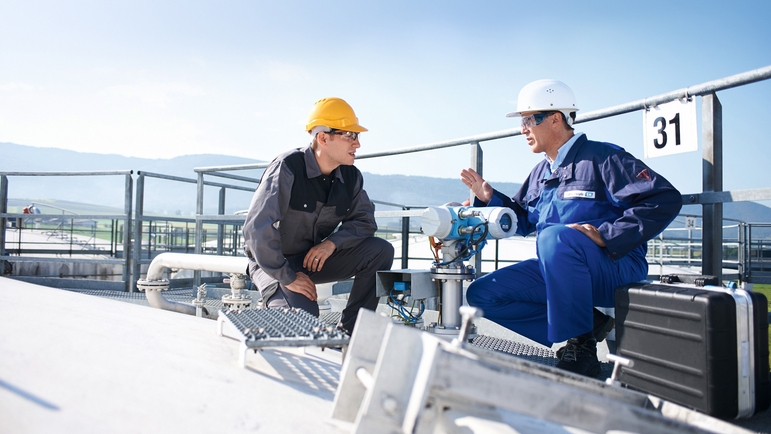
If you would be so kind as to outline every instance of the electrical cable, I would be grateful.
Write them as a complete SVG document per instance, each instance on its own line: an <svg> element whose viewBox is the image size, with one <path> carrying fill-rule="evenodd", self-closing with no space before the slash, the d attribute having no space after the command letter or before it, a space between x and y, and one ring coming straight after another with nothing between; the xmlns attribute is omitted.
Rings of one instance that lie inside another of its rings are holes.
<svg viewBox="0 0 771 434"><path fill-rule="evenodd" d="M409 311L405 308L403 300L399 300L394 297L394 289L392 288L389 293L389 297L386 304L393 310L397 312L401 319L406 324L416 324L420 321L425 309L425 303L421 299L420 302L420 309L416 316L412 312L415 306L415 302L414 300Z"/></svg>

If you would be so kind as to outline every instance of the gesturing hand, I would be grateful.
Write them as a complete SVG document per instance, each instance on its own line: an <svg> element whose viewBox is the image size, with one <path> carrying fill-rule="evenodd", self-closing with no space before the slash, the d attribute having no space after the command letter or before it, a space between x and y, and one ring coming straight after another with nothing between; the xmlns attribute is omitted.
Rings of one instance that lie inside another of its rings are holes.
<svg viewBox="0 0 771 434"><path fill-rule="evenodd" d="M483 179L477 172L470 168L461 170L460 176L462 181L474 194L481 202L487 203L491 200L493 193L493 187Z"/></svg>

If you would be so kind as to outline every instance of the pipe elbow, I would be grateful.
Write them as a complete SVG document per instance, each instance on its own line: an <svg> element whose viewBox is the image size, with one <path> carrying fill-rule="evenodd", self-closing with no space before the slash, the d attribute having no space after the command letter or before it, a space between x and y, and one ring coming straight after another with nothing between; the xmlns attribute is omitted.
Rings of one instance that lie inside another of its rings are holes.
<svg viewBox="0 0 771 434"><path fill-rule="evenodd" d="M166 310L192 315L196 315L196 309L194 306L168 300L163 296L162 291L169 288L169 284L168 280L164 279L155 281L141 280L137 282L137 286L140 291L144 291L147 299L151 307Z"/></svg>
<svg viewBox="0 0 771 434"><path fill-rule="evenodd" d="M162 278L165 268L172 268L240 274L245 274L249 259L245 257L228 257L196 254L162 253L153 259L147 271L146 279L142 279L137 282L137 288L145 293L148 301L152 307L196 316L196 310L195 306L168 300L162 295L162 291L169 288L169 280ZM205 315L209 315L204 306Z"/></svg>

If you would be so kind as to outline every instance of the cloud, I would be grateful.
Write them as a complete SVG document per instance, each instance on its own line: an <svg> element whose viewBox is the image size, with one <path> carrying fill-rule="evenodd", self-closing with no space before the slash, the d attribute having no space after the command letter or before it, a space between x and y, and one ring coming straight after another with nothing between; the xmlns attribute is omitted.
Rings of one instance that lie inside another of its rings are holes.
<svg viewBox="0 0 771 434"><path fill-rule="evenodd" d="M122 85L118 85L107 87L99 93L103 96L125 98L138 100L144 103L160 107L164 107L169 103L180 97L193 97L203 95L204 91L200 87L194 86L184 83L137 83L139 84Z"/></svg>
<svg viewBox="0 0 771 434"><path fill-rule="evenodd" d="M268 64L268 77L274 80L287 82L298 81L305 81L310 78L310 74L301 66L277 61L270 61Z"/></svg>
<svg viewBox="0 0 771 434"><path fill-rule="evenodd" d="M0 84L0 91L32 91L36 89L34 86L25 83L11 82L4 84Z"/></svg>

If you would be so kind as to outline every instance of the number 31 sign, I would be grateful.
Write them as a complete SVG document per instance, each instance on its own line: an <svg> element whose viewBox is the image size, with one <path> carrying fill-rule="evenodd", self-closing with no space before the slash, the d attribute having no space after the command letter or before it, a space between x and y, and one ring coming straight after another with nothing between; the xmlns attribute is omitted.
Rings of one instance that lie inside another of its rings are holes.
<svg viewBox="0 0 771 434"><path fill-rule="evenodd" d="M696 104L692 97L688 101L677 100L645 110L643 115L645 148L645 157L648 158L685 152L698 151L696 116Z"/></svg>

